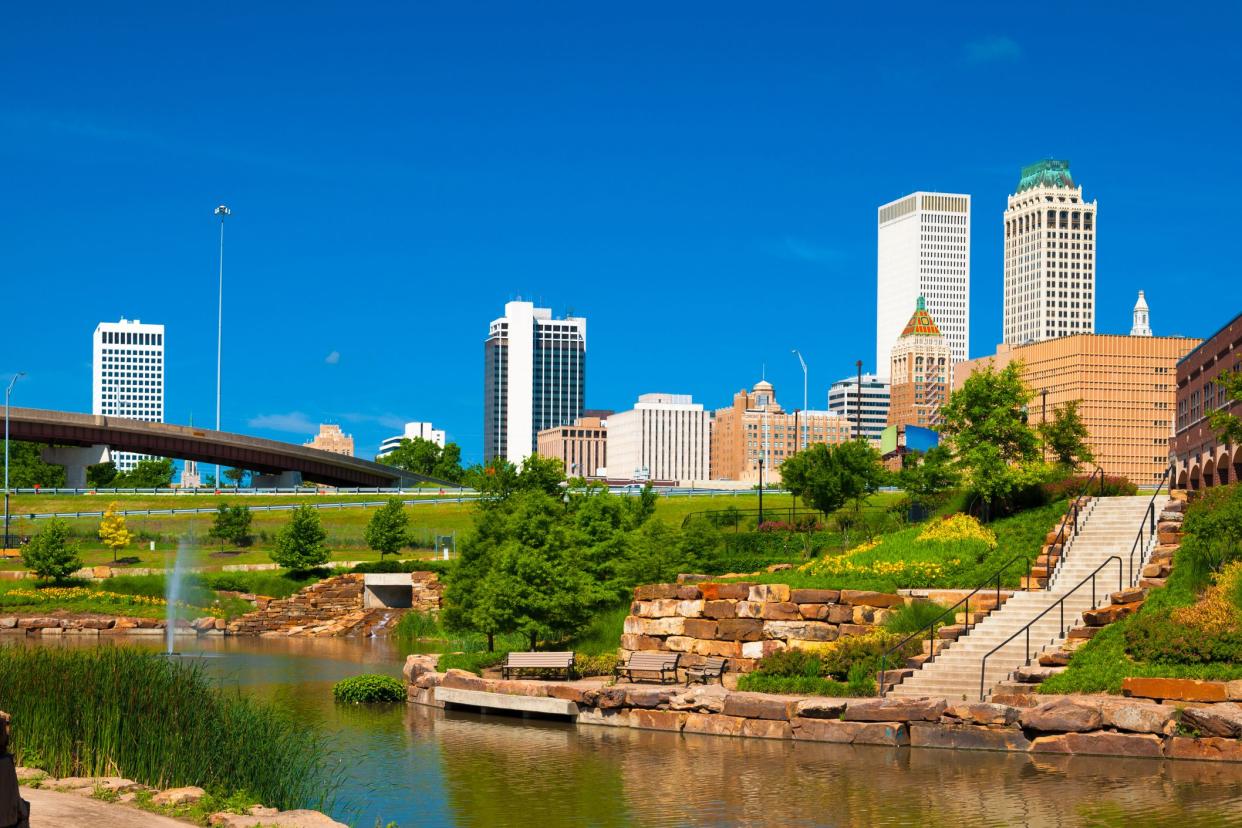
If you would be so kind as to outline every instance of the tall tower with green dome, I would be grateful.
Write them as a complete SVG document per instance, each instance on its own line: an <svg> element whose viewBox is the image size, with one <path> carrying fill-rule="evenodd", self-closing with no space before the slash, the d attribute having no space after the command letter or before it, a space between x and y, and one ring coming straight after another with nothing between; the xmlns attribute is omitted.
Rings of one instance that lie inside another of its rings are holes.
<svg viewBox="0 0 1242 828"><path fill-rule="evenodd" d="M1014 194L1010 195L1004 217L1004 290L1003 343L1016 345L1084 333L1094 333L1097 202L1085 202L1081 185L1076 185L1071 173L1069 161L1049 159L1023 168Z"/></svg>

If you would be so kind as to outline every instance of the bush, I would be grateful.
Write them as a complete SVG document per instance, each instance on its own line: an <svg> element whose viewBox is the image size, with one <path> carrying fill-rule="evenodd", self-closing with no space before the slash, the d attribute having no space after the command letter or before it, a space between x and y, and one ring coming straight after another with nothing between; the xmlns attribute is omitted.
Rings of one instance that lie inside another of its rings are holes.
<svg viewBox="0 0 1242 828"><path fill-rule="evenodd" d="M290 521L278 532L275 548L270 552L270 557L276 563L293 571L305 571L324 564L330 559L330 551L325 543L326 534L317 510L312 505L306 504L293 511Z"/></svg>
<svg viewBox="0 0 1242 828"><path fill-rule="evenodd" d="M616 655L607 653L593 655L575 652L575 668L579 676L585 677L592 676L609 676L613 674L618 661Z"/></svg>
<svg viewBox="0 0 1242 828"><path fill-rule="evenodd" d="M42 531L28 542L22 551L23 562L39 577L58 581L62 581L83 565L78 553L78 545L70 540L69 528L66 522L58 518L53 518L47 523Z"/></svg>
<svg viewBox="0 0 1242 828"><path fill-rule="evenodd" d="M954 620L952 616L944 615L947 608L931 601L913 601L896 609L885 620L883 625L885 630L904 637L925 628L939 617L943 623L950 623Z"/></svg>
<svg viewBox="0 0 1242 828"><path fill-rule="evenodd" d="M838 639L821 653L824 675L841 680L849 679L857 672L872 678L879 671L883 655L901 641L902 636L880 630L861 636L849 636ZM889 656L886 666L890 669L903 666L906 659L922 651L922 641L917 639L907 643L901 651Z"/></svg>
<svg viewBox="0 0 1242 828"><path fill-rule="evenodd" d="M340 680L332 688L334 699L339 702L357 704L368 703L403 702L406 697L406 690L402 681L392 676L377 674L364 674Z"/></svg>
<svg viewBox="0 0 1242 828"><path fill-rule="evenodd" d="M823 663L818 654L808 651L792 649L779 651L771 653L760 660L755 672L764 675L778 677L819 677L823 671Z"/></svg>
<svg viewBox="0 0 1242 828"><path fill-rule="evenodd" d="M1040 488L1046 498L1045 502L1052 502L1070 499L1085 494L1100 496L1100 485L1098 481L1092 482L1087 492L1088 475L1077 475L1043 483ZM1105 475L1103 479L1103 496L1131 496L1137 494L1137 486L1124 476L1114 475Z"/></svg>
<svg viewBox="0 0 1242 828"><path fill-rule="evenodd" d="M447 573L453 566L453 562L433 559L416 559L412 560L388 560L360 562L347 571L354 573L383 573L390 574L420 571L428 571L443 575Z"/></svg>
<svg viewBox="0 0 1242 828"><path fill-rule="evenodd" d="M852 688L848 684L816 676L779 676L754 672L740 675L737 689L745 691L786 694L815 695L834 697L851 697L857 695L874 695L874 689L869 693L863 688Z"/></svg>
<svg viewBox="0 0 1242 828"><path fill-rule="evenodd" d="M437 669L444 672L450 669L459 669L481 675L484 669L497 666L504 661L508 654L509 650L499 649L493 652L446 653L440 656Z"/></svg>
<svg viewBox="0 0 1242 828"><path fill-rule="evenodd" d="M1172 617L1174 610L1164 609L1157 612L1146 613L1134 619L1125 632L1125 647L1127 655L1136 660L1160 664L1199 664L1242 661L1242 635L1235 631L1223 631L1213 634L1176 622Z"/></svg>
<svg viewBox="0 0 1242 828"><path fill-rule="evenodd" d="M1242 483L1207 490L1189 505L1182 528L1186 536L1178 553L1178 562L1189 564L1197 576L1205 580L1210 574L1219 570L1231 561L1242 558Z"/></svg>
<svg viewBox="0 0 1242 828"><path fill-rule="evenodd" d="M437 616L433 613L415 612L407 612L400 618L392 634L398 639L407 641L420 639L439 638L442 634L442 629Z"/></svg>
<svg viewBox="0 0 1242 828"><path fill-rule="evenodd" d="M948 542L979 541L990 549L995 549L998 543L994 533L981 525L977 519L965 514L957 514L932 522L916 537L920 541L943 541Z"/></svg>

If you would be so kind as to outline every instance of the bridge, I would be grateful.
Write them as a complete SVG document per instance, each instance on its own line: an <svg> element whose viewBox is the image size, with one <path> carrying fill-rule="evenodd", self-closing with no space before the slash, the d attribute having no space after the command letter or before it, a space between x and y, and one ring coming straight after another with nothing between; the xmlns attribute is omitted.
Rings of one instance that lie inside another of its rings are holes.
<svg viewBox="0 0 1242 828"><path fill-rule="evenodd" d="M85 466L102 461L105 448L246 469L272 475L300 474L303 479L333 486L383 487L413 485L422 482L449 485L445 482L382 464L304 446L227 432L108 416L15 407L10 409L10 439L54 446L43 453L46 461L66 468L70 486L85 487Z"/></svg>

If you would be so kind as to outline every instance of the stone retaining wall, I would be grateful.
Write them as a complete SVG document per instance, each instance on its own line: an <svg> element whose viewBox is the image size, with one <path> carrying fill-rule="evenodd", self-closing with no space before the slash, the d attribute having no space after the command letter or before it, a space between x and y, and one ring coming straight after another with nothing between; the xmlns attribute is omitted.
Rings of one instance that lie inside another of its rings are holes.
<svg viewBox="0 0 1242 828"><path fill-rule="evenodd" d="M352 573L333 577L316 583L285 599L274 599L260 604L260 608L228 623L226 633L230 635L251 636L306 636L321 637L355 635L365 635L391 627L392 618L409 610L385 608L365 608L363 598L365 574ZM410 574L415 609L422 611L439 611L441 587L435 572L416 572Z"/></svg>
<svg viewBox="0 0 1242 828"><path fill-rule="evenodd" d="M731 691L717 685L686 687L682 686L486 679L461 670L434 671L434 656L410 656L405 667L409 702L442 707L435 697L436 687L491 693L561 699L577 705L576 723L728 736L910 747L964 749L1242 762L1242 705L1233 702L1169 704L1144 699L1089 696L1063 697L1026 707L995 703L954 703L941 699L846 699L789 696ZM1242 682L1229 685L1242 700Z"/></svg>

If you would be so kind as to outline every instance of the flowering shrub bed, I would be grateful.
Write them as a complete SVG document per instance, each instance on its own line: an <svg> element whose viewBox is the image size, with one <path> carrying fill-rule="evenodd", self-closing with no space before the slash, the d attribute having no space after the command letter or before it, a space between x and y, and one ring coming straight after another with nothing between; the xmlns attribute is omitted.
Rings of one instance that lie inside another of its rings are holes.
<svg viewBox="0 0 1242 828"><path fill-rule="evenodd" d="M998 544L995 534L984 526L975 518L969 515L960 513L947 516L928 525L918 536L918 541L943 541L948 542L979 541L986 545L988 549L995 549Z"/></svg>
<svg viewBox="0 0 1242 828"><path fill-rule="evenodd" d="M20 607L27 606L54 607L87 604L127 609L167 608L167 601L162 598L143 595L125 594L82 587L50 587L41 589L29 589L21 588L0 592L0 607ZM217 609L197 607L178 601L176 607L196 612L201 615L220 614Z"/></svg>

